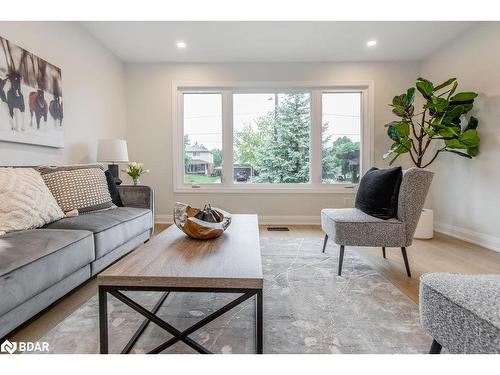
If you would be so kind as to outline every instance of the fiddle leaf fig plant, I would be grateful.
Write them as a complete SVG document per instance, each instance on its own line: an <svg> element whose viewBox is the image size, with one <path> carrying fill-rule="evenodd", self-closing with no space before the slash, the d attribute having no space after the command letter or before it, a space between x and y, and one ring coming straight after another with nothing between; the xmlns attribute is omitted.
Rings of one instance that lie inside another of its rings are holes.
<svg viewBox="0 0 500 375"><path fill-rule="evenodd" d="M404 93L394 97L391 105L393 113L400 118L385 125L389 138L394 142L388 152L384 155L384 159L390 157L390 166L402 155L408 153L415 166L423 169L433 163L441 152L449 152L470 159L478 155L480 140L477 130L478 124L478 119L467 114L472 110L474 101L478 94L473 92L456 92L458 85L456 78L451 78L436 86L428 80L423 78L418 78L415 87L411 87ZM414 109L417 90L424 99L424 104L418 112ZM426 155L430 145L434 142L440 142L439 148L433 151L433 155Z"/></svg>

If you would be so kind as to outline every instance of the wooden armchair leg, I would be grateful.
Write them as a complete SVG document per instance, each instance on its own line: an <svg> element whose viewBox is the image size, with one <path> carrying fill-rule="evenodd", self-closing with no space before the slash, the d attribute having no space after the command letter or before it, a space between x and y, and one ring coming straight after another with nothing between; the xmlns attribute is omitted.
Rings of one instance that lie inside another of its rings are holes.
<svg viewBox="0 0 500 375"><path fill-rule="evenodd" d="M435 339L433 339L429 353L430 354L440 354L442 349L442 345L438 343Z"/></svg>
<svg viewBox="0 0 500 375"><path fill-rule="evenodd" d="M344 245L340 245L339 263L338 266L338 276L341 276L343 262L344 254Z"/></svg>
<svg viewBox="0 0 500 375"><path fill-rule="evenodd" d="M382 250L383 258L386 259L386 252L385 247L382 247Z"/></svg>
<svg viewBox="0 0 500 375"><path fill-rule="evenodd" d="M402 254L406 270L408 278L409 277L411 277L410 267L409 264L406 249L405 247L401 247Z"/></svg>
<svg viewBox="0 0 500 375"><path fill-rule="evenodd" d="M325 234L323 246L322 252L325 253L325 251L328 239L328 235L326 234Z"/></svg>

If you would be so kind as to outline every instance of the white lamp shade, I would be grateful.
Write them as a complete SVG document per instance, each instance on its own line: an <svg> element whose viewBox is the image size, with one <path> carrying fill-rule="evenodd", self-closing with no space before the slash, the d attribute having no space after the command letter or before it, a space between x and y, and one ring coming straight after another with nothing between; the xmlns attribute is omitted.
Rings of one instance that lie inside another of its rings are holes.
<svg viewBox="0 0 500 375"><path fill-rule="evenodd" d="M102 162L116 163L123 162L128 162L128 155L127 144L125 140L115 139L103 139L99 141L98 146L97 161Z"/></svg>

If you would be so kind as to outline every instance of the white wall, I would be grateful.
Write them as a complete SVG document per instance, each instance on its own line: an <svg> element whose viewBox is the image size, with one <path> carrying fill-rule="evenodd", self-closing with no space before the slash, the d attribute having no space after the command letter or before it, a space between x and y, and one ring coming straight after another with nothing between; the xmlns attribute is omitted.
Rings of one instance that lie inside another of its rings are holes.
<svg viewBox="0 0 500 375"><path fill-rule="evenodd" d="M0 35L18 45L61 68L64 105L64 125L65 148L60 149L4 142L0 142L0 165L24 165L82 163L95 161L98 138L122 138L126 136L124 83L123 76L123 64L76 22L0 22Z"/></svg>
<svg viewBox="0 0 500 375"><path fill-rule="evenodd" d="M174 194L172 183L172 160L171 85L176 81L375 81L375 148L373 158L376 166L387 166L381 157L390 143L382 126L393 118L388 105L394 95L404 91L420 75L437 82L453 76L458 78L461 90L471 90L480 93L474 113L480 119L481 151L479 158L467 160L444 153L433 166L436 172L427 206L435 208L436 226L438 230L500 250L500 226L497 212L500 207L500 134L498 130L500 115L500 50L498 46L500 23L482 23L421 62L341 63L207 64L123 64L76 22L0 22L0 35L56 65L62 69L63 94L65 107L64 130L66 147L61 149L0 142L0 165L18 165L82 163L95 161L97 140L101 138L128 138L130 159L144 162L152 171L141 180L156 187L157 196L157 213L164 219L170 217L175 201L186 201L198 206L208 201L235 213L254 212L280 221L279 217L297 217L300 222L316 220L322 207L343 207L346 194L261 194Z"/></svg>
<svg viewBox="0 0 500 375"><path fill-rule="evenodd" d="M478 129L481 138L480 155L471 161L451 154L442 154L433 167L436 172L431 189L432 206L434 206L438 230L475 242L500 251L500 70L500 22L482 24L462 35L456 40L421 62L421 76L437 82L452 77L458 77L459 89L463 91L474 91L480 93L475 105L474 115L480 120Z"/></svg>
<svg viewBox="0 0 500 375"><path fill-rule="evenodd" d="M207 202L217 205L233 213L257 213L263 216L302 216L301 221L318 221L321 207L344 207L344 197L353 197L348 194L298 194L174 194L172 182L172 102L171 93L173 81L219 82L224 81L325 81L329 82L342 81L375 81L375 140L374 161L377 166L385 166L382 156L390 144L385 132L384 124L392 120L393 116L388 106L394 95L401 93L413 84L418 74L418 63L306 63L240 64L126 64L125 77L127 96L127 135L130 160L144 162L152 172L140 179L145 183L156 187L157 213L164 219L171 214L176 201L188 202L194 205L201 205Z"/></svg>
<svg viewBox="0 0 500 375"><path fill-rule="evenodd" d="M144 162L152 171L141 180L156 187L157 196L157 213L164 219L170 217L175 201L186 201L198 206L208 201L235 213L253 212L281 222L281 217L293 217L302 222L317 220L322 207L344 207L344 197L353 197L348 194L267 194L174 194L172 183L172 156L171 89L173 81L375 81L375 138L374 161L376 166L387 166L381 157L390 143L382 126L393 118L388 105L394 95L404 91L420 75L437 82L453 76L459 79L461 89L479 92L475 113L480 121L481 155L472 161L444 153L433 166L436 172L427 206L435 207L436 229L500 250L500 227L497 212L500 205L500 133L497 129L500 116L500 52L498 46L500 23L482 23L421 62L341 63L205 64L123 64L76 22L0 22L0 35L62 68L62 76L65 111L64 127L66 148L61 149L0 142L0 165L16 165L82 163L95 161L97 140L101 138L128 138L130 159Z"/></svg>

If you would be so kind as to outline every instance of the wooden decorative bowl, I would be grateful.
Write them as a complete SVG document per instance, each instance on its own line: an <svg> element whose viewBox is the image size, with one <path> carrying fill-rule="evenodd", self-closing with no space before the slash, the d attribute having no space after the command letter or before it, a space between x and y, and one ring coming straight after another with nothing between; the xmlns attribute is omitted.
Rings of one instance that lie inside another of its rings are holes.
<svg viewBox="0 0 500 375"><path fill-rule="evenodd" d="M177 202L174 209L174 221L177 227L190 237L195 239L204 240L212 239L221 236L231 223L231 215L220 208L211 207L208 205L203 209L194 208L184 203Z"/></svg>

